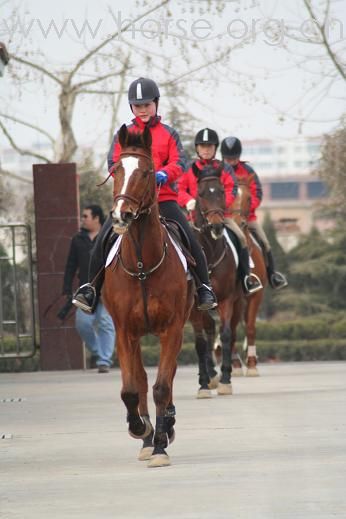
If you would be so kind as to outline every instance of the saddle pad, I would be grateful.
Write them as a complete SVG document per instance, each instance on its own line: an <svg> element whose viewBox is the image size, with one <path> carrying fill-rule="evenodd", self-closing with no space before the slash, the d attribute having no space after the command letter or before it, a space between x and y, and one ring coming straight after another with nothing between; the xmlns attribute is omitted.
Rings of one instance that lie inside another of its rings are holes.
<svg viewBox="0 0 346 519"><path fill-rule="evenodd" d="M119 235L115 242L108 253L105 265L106 268L111 264L117 253L119 249L122 238L122 235Z"/></svg>
<svg viewBox="0 0 346 519"><path fill-rule="evenodd" d="M107 257L105 266L106 268L110 265L117 254L121 243L122 235L120 235L115 242L112 247ZM174 247L183 266L185 272L187 272L187 263L186 259L181 250L175 242L168 233L167 233Z"/></svg>
<svg viewBox="0 0 346 519"><path fill-rule="evenodd" d="M227 232L225 228L223 231L223 233L230 248L233 254L235 260L236 266L237 268L239 264L239 259L238 254L234 245L229 237L228 233ZM249 256L249 265L250 269L255 267L253 260L251 256Z"/></svg>
<svg viewBox="0 0 346 519"><path fill-rule="evenodd" d="M187 272L187 261L179 246L176 243L174 239L170 236L169 232L167 233L176 251L183 266L185 272Z"/></svg>
<svg viewBox="0 0 346 519"><path fill-rule="evenodd" d="M225 228L223 231L224 238L225 236L226 241L230 248L233 254L235 261L236 267L238 268L239 263L239 259L237 251L228 234Z"/></svg>

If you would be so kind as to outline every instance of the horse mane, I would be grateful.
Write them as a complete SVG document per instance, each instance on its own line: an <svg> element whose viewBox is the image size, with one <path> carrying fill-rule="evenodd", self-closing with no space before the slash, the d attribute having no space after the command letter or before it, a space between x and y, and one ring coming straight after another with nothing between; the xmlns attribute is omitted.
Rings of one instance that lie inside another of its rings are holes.
<svg viewBox="0 0 346 519"><path fill-rule="evenodd" d="M144 149L146 149L144 142L143 143L142 133L138 132L129 132L128 135L127 146L130 147L136 147Z"/></svg>
<svg viewBox="0 0 346 519"><path fill-rule="evenodd" d="M198 170L198 176L196 175L198 179L198 181L201 181L209 178L211 179L216 178L220 178L220 174L223 166L219 166L219 167L215 169L215 167L211 164L209 164L204 166L202 170Z"/></svg>

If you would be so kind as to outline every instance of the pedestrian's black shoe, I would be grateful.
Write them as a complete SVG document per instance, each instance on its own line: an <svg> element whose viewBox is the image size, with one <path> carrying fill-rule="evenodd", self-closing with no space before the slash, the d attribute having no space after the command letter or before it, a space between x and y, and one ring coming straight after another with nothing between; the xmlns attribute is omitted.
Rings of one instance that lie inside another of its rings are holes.
<svg viewBox="0 0 346 519"><path fill-rule="evenodd" d="M256 274L252 273L248 274L250 275L245 276L243 283L244 290L246 295L249 295L263 289L263 286L259 278Z"/></svg>
<svg viewBox="0 0 346 519"><path fill-rule="evenodd" d="M277 271L270 275L269 277L269 281L272 288L276 290L282 289L288 285L288 282L285 276L281 273Z"/></svg>
<svg viewBox="0 0 346 519"><path fill-rule="evenodd" d="M78 288L73 297L72 302L76 307L88 313L93 313L96 307L97 301L97 296L95 288L89 283L87 283Z"/></svg>
<svg viewBox="0 0 346 519"><path fill-rule="evenodd" d="M104 365L99 365L98 368L98 373L109 373L110 368L108 367L110 366Z"/></svg>
<svg viewBox="0 0 346 519"><path fill-rule="evenodd" d="M204 311L213 309L213 308L217 307L217 304L216 297L211 287L207 285L203 284L197 289L198 299L198 304L197 308L200 310Z"/></svg>

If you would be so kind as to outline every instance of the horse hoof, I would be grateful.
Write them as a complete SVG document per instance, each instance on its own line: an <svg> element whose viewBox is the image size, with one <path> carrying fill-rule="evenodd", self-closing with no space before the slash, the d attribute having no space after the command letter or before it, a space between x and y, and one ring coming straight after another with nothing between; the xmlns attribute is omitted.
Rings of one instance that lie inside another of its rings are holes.
<svg viewBox="0 0 346 519"><path fill-rule="evenodd" d="M141 418L145 425L145 430L143 434L141 435L137 435L130 430L130 427L128 430L129 435L133 438L136 439L143 439L150 435L153 431L153 429L152 425L150 421L147 417L143 416Z"/></svg>
<svg viewBox="0 0 346 519"><path fill-rule="evenodd" d="M159 467L170 466L171 464L169 456L166 454L155 454L150 457L148 464L148 468L154 468Z"/></svg>
<svg viewBox="0 0 346 519"><path fill-rule="evenodd" d="M199 389L197 394L196 397L198 399L203 399L212 398L212 394L210 389Z"/></svg>
<svg viewBox="0 0 346 519"><path fill-rule="evenodd" d="M212 389L216 389L218 386L220 378L219 375L215 375L215 376L211 378L209 383L208 386L210 390Z"/></svg>
<svg viewBox="0 0 346 519"><path fill-rule="evenodd" d="M232 386L231 384L227 384L219 383L217 387L217 391L218 395L232 395Z"/></svg>
<svg viewBox="0 0 346 519"><path fill-rule="evenodd" d="M232 368L232 378L233 376L237 377L241 377L245 375L244 374L242 368L236 367L238 368Z"/></svg>
<svg viewBox="0 0 346 519"><path fill-rule="evenodd" d="M138 456L138 460L141 461L146 461L150 459L152 455L154 448L155 447L145 447L141 449Z"/></svg>
<svg viewBox="0 0 346 519"><path fill-rule="evenodd" d="M247 377L258 377L259 375L259 373L256 367L252 368L248 368L246 374Z"/></svg>

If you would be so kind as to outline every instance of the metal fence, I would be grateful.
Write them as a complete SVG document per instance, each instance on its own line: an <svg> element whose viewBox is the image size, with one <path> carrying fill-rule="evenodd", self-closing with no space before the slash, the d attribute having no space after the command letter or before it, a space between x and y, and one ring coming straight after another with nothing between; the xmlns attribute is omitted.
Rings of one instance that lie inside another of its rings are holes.
<svg viewBox="0 0 346 519"><path fill-rule="evenodd" d="M36 350L35 319L35 309L33 283L33 271L31 231L30 226L20 223L0 225L0 358L15 358L30 357L34 355Z"/></svg>

